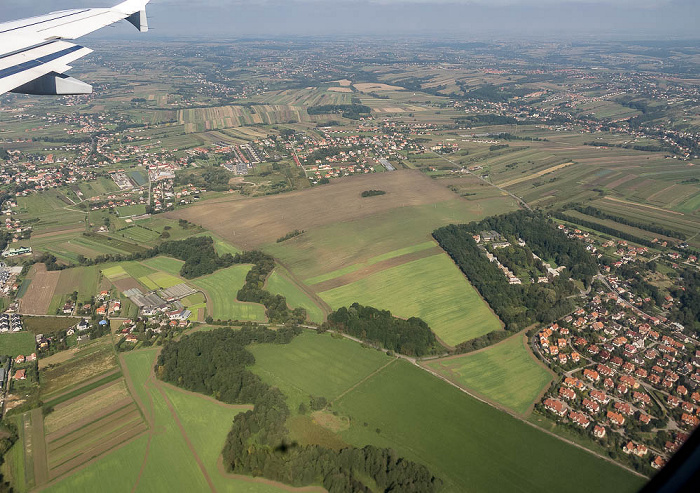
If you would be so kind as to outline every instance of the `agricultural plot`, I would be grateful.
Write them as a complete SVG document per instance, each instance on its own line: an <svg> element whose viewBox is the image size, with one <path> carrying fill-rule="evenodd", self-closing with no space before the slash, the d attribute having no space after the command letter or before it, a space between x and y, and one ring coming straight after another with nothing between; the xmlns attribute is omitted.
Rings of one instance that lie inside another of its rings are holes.
<svg viewBox="0 0 700 493"><path fill-rule="evenodd" d="M297 277L309 282L316 282L329 273L334 277L344 269L356 265L364 265L372 259L418 245L424 245L432 240L431 233L438 227L452 223L462 223L480 219L486 216L511 211L516 207L513 199L500 197L490 200L471 203L465 200L457 199L451 193L451 199L447 201L388 210L367 217L340 223L329 224L310 230L302 235L281 243L272 243L265 246L264 250L282 261Z"/></svg>
<svg viewBox="0 0 700 493"><path fill-rule="evenodd" d="M525 414L542 391L552 379L552 376L529 352L520 333L503 342L474 353L432 361L425 365L458 385L472 390L488 399L521 414Z"/></svg>
<svg viewBox="0 0 700 493"><path fill-rule="evenodd" d="M48 334L68 329L78 323L81 319L66 317L36 317L26 316L22 318L24 329L33 334Z"/></svg>
<svg viewBox="0 0 700 493"><path fill-rule="evenodd" d="M191 133L231 127L238 127L247 125L264 124L293 123L312 121L303 107L284 105L258 105L253 107L237 106L227 106L179 110L177 118L179 123L183 125L186 133Z"/></svg>
<svg viewBox="0 0 700 493"><path fill-rule="evenodd" d="M47 314L61 275L61 271L47 271L44 264L35 264L27 278L32 280L26 291L20 300L20 313L42 315Z"/></svg>
<svg viewBox="0 0 700 493"><path fill-rule="evenodd" d="M184 263L183 261L175 259L171 257L158 256L150 259L145 260L141 262L144 265L155 270L164 272L173 275L178 275Z"/></svg>
<svg viewBox="0 0 700 493"><path fill-rule="evenodd" d="M251 369L269 384L280 388L286 396L290 409L296 410L301 402L308 402L310 395L326 397L330 401L335 400L355 385L393 360L381 352L371 349L367 349L356 343L345 338L335 339L329 334L318 334L311 332L304 332L285 345L268 344L254 345L248 347L255 357L256 363Z"/></svg>
<svg viewBox="0 0 700 493"><path fill-rule="evenodd" d="M313 299L302 290L286 276L275 271L268 277L266 288L273 294L279 294L283 296L287 299L287 304L292 308L300 307L306 309L308 317L310 321L321 324L325 318L324 312Z"/></svg>
<svg viewBox="0 0 700 493"><path fill-rule="evenodd" d="M41 390L42 400L48 402L63 393L71 391L92 379L103 377L117 369L117 360L108 335L87 345L74 353L73 357L50 368L42 370L42 383Z"/></svg>
<svg viewBox="0 0 700 493"><path fill-rule="evenodd" d="M469 283L446 254L442 253L374 273L352 283L319 293L320 297L335 309L357 302L361 304L389 310L395 315L404 318L415 316L421 318L427 322L438 337L446 344L452 346L501 328L500 322L477 292Z"/></svg>
<svg viewBox="0 0 700 493"><path fill-rule="evenodd" d="M635 491L643 484L643 480L620 468L531 427L512 417L474 399L404 361L398 361L374 375L347 394L334 405L334 410L351 418L352 426L340 436L352 444L374 443L379 446L389 446L411 459L423 462L446 483L446 491L509 491L515 489L522 491Z"/></svg>
<svg viewBox="0 0 700 493"><path fill-rule="evenodd" d="M118 231L117 233L129 239L137 242L143 244L149 244L153 242L160 237L159 233L152 230L141 227L139 225L135 225Z"/></svg>
<svg viewBox="0 0 700 493"><path fill-rule="evenodd" d="M280 491L274 486L258 483L253 480L227 478L217 467L217 461L233 418L237 413L250 408L246 406L229 406L200 395L182 391L150 380L156 355L156 350L130 352L124 356L124 360L135 394L143 413L151 424L150 433L138 437L77 471L49 488L50 492L83 492L104 491L108 493L126 491L166 493L172 491L210 491L210 484L216 491L250 493Z"/></svg>
<svg viewBox="0 0 700 493"><path fill-rule="evenodd" d="M36 349L35 338L33 333L26 331L15 333L6 333L0 334L0 355L8 355L12 357L15 357L19 355L28 355L35 352Z"/></svg>
<svg viewBox="0 0 700 493"><path fill-rule="evenodd" d="M621 468L556 439L494 408L482 403L409 363L389 358L377 351L348 346L350 341L310 333L300 335L288 345L250 346L257 363L251 368L268 383L277 386L287 395L290 407L311 395L327 397L337 419L347 424L334 430L340 440L356 446L370 444L392 448L405 457L426 464L432 472L445 481L445 491L553 491L636 491L643 481ZM325 379L330 368L337 379ZM333 425L325 423L327 432Z"/></svg>
<svg viewBox="0 0 700 493"><path fill-rule="evenodd" d="M223 320L262 321L266 319L264 307L260 304L250 303L244 303L236 301L236 295L239 289L244 285L246 276L251 266L247 265L237 265L229 268L219 270L213 274L195 279L192 284L204 291L211 303L210 313L213 318Z"/></svg>
<svg viewBox="0 0 700 493"><path fill-rule="evenodd" d="M191 207L167 213L167 217L184 218L212 231L225 240L246 249L255 248L263 244L272 243L294 229L308 231L326 225L364 218L392 209L455 200L455 194L418 172L401 171L392 173L359 176L318 187L274 196L246 199L216 199ZM368 201L360 196L361 192L368 189L382 189L387 193ZM328 210L328 204L335 204L331 214Z"/></svg>

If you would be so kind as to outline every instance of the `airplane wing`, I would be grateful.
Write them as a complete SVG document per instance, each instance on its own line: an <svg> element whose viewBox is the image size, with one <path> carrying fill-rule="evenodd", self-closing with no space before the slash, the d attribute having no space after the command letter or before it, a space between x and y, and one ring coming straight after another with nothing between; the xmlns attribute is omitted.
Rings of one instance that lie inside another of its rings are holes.
<svg viewBox="0 0 700 493"><path fill-rule="evenodd" d="M65 41L75 39L126 18L143 33L148 30L145 7L149 0L127 0L111 8L90 8L60 11L22 20L0 23L0 95L9 92L29 94L49 94L56 95L79 94L90 94L93 86L63 74L70 69L69 63L88 54L93 50Z"/></svg>

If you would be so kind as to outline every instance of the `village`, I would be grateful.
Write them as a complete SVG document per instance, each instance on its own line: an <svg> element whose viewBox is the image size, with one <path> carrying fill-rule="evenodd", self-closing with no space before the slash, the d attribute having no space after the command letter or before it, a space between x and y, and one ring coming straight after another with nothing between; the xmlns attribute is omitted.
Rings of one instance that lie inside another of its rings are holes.
<svg viewBox="0 0 700 493"><path fill-rule="evenodd" d="M660 298L658 305L651 296L635 294L636 281L625 278L627 264L634 264L634 269L644 271L649 262L664 262L671 268L679 269L678 262L684 261L684 266L695 268L696 255L672 251L665 254L651 253L647 247L630 245L624 240L607 240L561 224L558 228L570 236L587 243L589 252L601 261L606 257L612 261L600 264L602 273L596 277L579 307L574 312L538 331L530 340L533 350L559 377L536 407L574 432L588 436L604 446L612 458L626 458L642 470L648 467L660 469L700 423L700 341L680 323L669 320L665 317L677 301L669 294Z"/></svg>

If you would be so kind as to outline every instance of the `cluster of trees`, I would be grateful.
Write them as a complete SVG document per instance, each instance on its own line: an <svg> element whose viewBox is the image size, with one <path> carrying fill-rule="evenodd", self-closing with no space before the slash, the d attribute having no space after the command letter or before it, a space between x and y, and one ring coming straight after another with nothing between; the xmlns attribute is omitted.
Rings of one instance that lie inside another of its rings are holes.
<svg viewBox="0 0 700 493"><path fill-rule="evenodd" d="M185 261L180 271L180 275L185 278L190 279L213 273L219 269L231 266L236 263L233 256L229 253L219 256L215 250L213 240L210 236L198 236L176 241L169 241L155 247L148 252L150 256L155 256L159 254L167 255Z"/></svg>
<svg viewBox="0 0 700 493"><path fill-rule="evenodd" d="M308 115L335 114L341 113L344 118L357 120L363 116L369 115L371 112L371 108L365 105L354 103L350 104L322 105L307 108Z"/></svg>
<svg viewBox="0 0 700 493"><path fill-rule="evenodd" d="M700 273L693 269L685 268L681 274L681 284L672 292L679 305L674 307L669 318L682 324L688 328L693 328L700 333Z"/></svg>
<svg viewBox="0 0 700 493"><path fill-rule="evenodd" d="M345 333L369 342L380 344L383 348L407 355L419 357L436 351L436 337L426 322L419 318L413 317L405 320L392 316L390 311L377 309L370 306L365 306L355 303L348 307L343 307L331 313L325 326L334 330Z"/></svg>
<svg viewBox="0 0 700 493"><path fill-rule="evenodd" d="M495 344L512 335L510 332L503 330L495 330L484 335L464 342L457 345L455 351L459 354L472 352Z"/></svg>
<svg viewBox="0 0 700 493"><path fill-rule="evenodd" d="M290 232L276 240L277 243L280 243L292 238L302 235L305 231L306 230L299 230L295 229L294 231Z"/></svg>
<svg viewBox="0 0 700 493"><path fill-rule="evenodd" d="M466 225L449 225L433 232L433 236L444 250L448 253L474 286L486 300L505 325L506 329L516 331L536 322L550 323L569 312L573 308L572 301L567 297L576 292L575 285L569 281L568 277L579 280L587 286L597 271L597 265L591 256L579 242L568 238L560 232L540 213L528 211L518 211L510 214L491 217L477 223L473 222ZM523 238L531 250L541 258L552 259L559 265L566 266L566 270L549 283L535 284L511 285L497 266L489 261L478 246L473 236L485 230L495 230L514 243L517 238Z"/></svg>
<svg viewBox="0 0 700 493"><path fill-rule="evenodd" d="M620 216L610 214L591 206L574 205L573 209L583 214L598 218L611 220L629 226L674 238L685 240L686 236L682 233L676 231L653 223L647 223L636 221Z"/></svg>
<svg viewBox="0 0 700 493"><path fill-rule="evenodd" d="M517 123L517 120L513 117L491 114L479 114L477 115L473 115L461 117L458 117L454 119L457 124L464 124L472 126L502 125Z"/></svg>
<svg viewBox="0 0 700 493"><path fill-rule="evenodd" d="M228 191L231 187L229 183L232 174L223 167L215 166L208 166L196 172L180 173L176 174L175 184L181 186L191 184L199 188L203 188L207 190L220 191ZM207 155L202 155L202 158Z"/></svg>
<svg viewBox="0 0 700 493"><path fill-rule="evenodd" d="M234 404L253 404L255 409L236 415L224 446L223 461L228 470L238 474L259 476L297 486L320 483L330 492L373 492L365 483L369 481L384 491L437 491L442 484L426 467L400 457L392 450L368 446L361 449L351 447L338 451L315 445L300 445L289 440L285 423L291 413L285 402L285 397L278 389L269 386L247 368L255 362L254 356L244 347L252 343L288 343L302 330L296 327L283 328L275 331L252 324L235 331L225 328L213 331L196 333L165 344L157 362L156 373L159 378L189 390L210 395L221 401Z"/></svg>
<svg viewBox="0 0 700 493"><path fill-rule="evenodd" d="M568 215L562 212L557 211L552 213L555 218L570 222L606 234L644 246L651 248L659 248L659 245L655 245L649 240L627 233L618 230L602 224Z"/></svg>
<svg viewBox="0 0 700 493"><path fill-rule="evenodd" d="M654 145L624 144L614 144L606 142L600 141L592 141L590 142L584 142L584 145L599 147L612 147L630 149L646 152L659 152L668 151L673 152L673 148L669 146Z"/></svg>
<svg viewBox="0 0 700 493"><path fill-rule="evenodd" d="M233 257L233 264L250 263L255 264L247 274L245 285L236 293L239 301L259 303L265 305L267 317L271 323L303 323L306 319L306 310L300 307L290 310L283 295L274 295L263 288L267 277L275 267L274 257L259 251L250 251L237 254Z"/></svg>
<svg viewBox="0 0 700 493"><path fill-rule="evenodd" d="M377 190L371 189L373 190L366 190L361 193L361 197L366 198L364 197L369 197L382 195L386 194L386 192L382 190Z"/></svg>

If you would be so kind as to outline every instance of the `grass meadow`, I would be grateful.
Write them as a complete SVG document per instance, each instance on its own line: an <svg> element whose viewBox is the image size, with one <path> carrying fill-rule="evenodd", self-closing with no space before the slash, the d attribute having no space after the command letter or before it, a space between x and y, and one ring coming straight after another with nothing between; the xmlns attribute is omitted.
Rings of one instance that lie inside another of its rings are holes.
<svg viewBox="0 0 700 493"><path fill-rule="evenodd" d="M256 363L251 369L270 385L277 386L287 396L290 409L296 410L301 402L308 402L309 395L324 396L331 401L383 366L393 361L382 352L364 348L360 345L347 339L335 339L329 334L320 335L309 331L294 338L290 344L283 345L267 344L249 346L249 350L255 355Z"/></svg>
<svg viewBox="0 0 700 493"><path fill-rule="evenodd" d="M244 285L246 274L250 269L251 265L238 265L220 270L213 274L195 279L191 283L206 292L209 300L211 300L212 310L211 316L215 319L227 320L256 321L262 321L266 319L264 307L260 304L248 303L243 303L236 301L236 295L239 289Z"/></svg>
<svg viewBox="0 0 700 493"><path fill-rule="evenodd" d="M375 273L355 282L320 293L319 296L334 309L344 306L348 306L355 302L391 311L394 315L405 318L415 316L424 319L440 339L451 346L501 328L500 321L447 255L443 253L410 262Z"/></svg>
<svg viewBox="0 0 700 493"><path fill-rule="evenodd" d="M16 333L8 333L0 334L0 354L15 357L19 355L28 355L35 352L36 347L35 342L35 337L33 333L28 331L23 331Z"/></svg>
<svg viewBox="0 0 700 493"><path fill-rule="evenodd" d="M520 414L526 413L529 407L552 378L550 373L535 361L524 344L522 335L516 335L501 343L474 353L427 363L426 365L459 385L470 389Z"/></svg>
<svg viewBox="0 0 700 493"><path fill-rule="evenodd" d="M287 300L287 304L292 308L302 307L306 309L309 320L316 323L322 323L325 318L323 311L309 296L300 289L286 276L275 271L269 277L267 281L267 290L274 294L279 294L285 296Z"/></svg>
<svg viewBox="0 0 700 493"><path fill-rule="evenodd" d="M587 491L634 492L644 481L621 468L565 443L542 432L461 392L457 389L404 361L397 361L371 377L334 404L334 410L351 418L352 426L340 434L343 439L357 446L369 443L392 448L411 459L423 462L446 483L445 491L523 491L527 492L554 491L579 492Z"/></svg>

